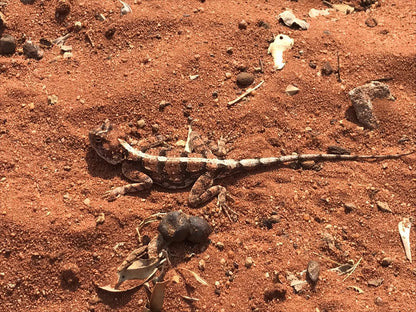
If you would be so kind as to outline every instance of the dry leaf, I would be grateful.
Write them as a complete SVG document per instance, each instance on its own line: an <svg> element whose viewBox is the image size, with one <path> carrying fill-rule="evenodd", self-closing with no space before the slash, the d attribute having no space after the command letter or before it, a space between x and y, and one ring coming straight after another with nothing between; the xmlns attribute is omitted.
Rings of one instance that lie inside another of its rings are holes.
<svg viewBox="0 0 416 312"><path fill-rule="evenodd" d="M187 272L191 273L196 280L203 285L208 286L209 284L196 273L188 269L184 268L178 268L178 269L187 271Z"/></svg>
<svg viewBox="0 0 416 312"><path fill-rule="evenodd" d="M164 298L167 281L162 281L164 282L157 282L155 285L151 295L149 304L150 306L150 310L153 312L158 312L162 310L162 309Z"/></svg>
<svg viewBox="0 0 416 312"><path fill-rule="evenodd" d="M410 233L411 223L409 218L403 218L403 220L398 224L398 228L405 251L406 256L408 260L412 263L411 249L410 242Z"/></svg>

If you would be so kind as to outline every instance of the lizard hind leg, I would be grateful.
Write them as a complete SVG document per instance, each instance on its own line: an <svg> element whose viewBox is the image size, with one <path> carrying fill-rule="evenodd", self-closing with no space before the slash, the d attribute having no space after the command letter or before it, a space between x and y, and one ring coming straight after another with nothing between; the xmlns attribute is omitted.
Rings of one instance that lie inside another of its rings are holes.
<svg viewBox="0 0 416 312"><path fill-rule="evenodd" d="M222 212L228 217L230 221L234 221L233 220L230 215L230 212L235 216L239 215L230 208L227 203L227 192L226 188L220 185L213 185L213 177L209 172L202 175L197 179L192 188L189 195L188 202L191 207L196 207L202 205L216 196L217 196L217 205Z"/></svg>

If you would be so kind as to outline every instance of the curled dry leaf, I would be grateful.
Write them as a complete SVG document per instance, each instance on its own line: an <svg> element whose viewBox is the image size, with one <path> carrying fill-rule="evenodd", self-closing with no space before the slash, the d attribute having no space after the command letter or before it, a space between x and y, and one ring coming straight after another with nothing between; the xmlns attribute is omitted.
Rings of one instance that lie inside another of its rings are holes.
<svg viewBox="0 0 416 312"><path fill-rule="evenodd" d="M142 283L141 283L132 287L125 289L119 289L113 288L113 287L109 285L103 286L98 286L98 288L104 291L112 293L120 293L132 291L142 286L144 282Z"/></svg>
<svg viewBox="0 0 416 312"><path fill-rule="evenodd" d="M163 303L165 294L166 285L168 281L164 281L162 282L157 282L154 287L151 295L149 303L150 309L153 312L158 312L162 310Z"/></svg>
<svg viewBox="0 0 416 312"><path fill-rule="evenodd" d="M184 300L192 302L199 301L199 299L197 298L187 296L183 295L181 296Z"/></svg>
<svg viewBox="0 0 416 312"><path fill-rule="evenodd" d="M279 21L283 21L283 23L287 26L294 28L299 28L303 30L307 30L308 29L310 25L306 21L296 18L296 17L291 11L287 10L277 16L279 20Z"/></svg>
<svg viewBox="0 0 416 312"><path fill-rule="evenodd" d="M188 269L184 268L178 268L176 269L184 270L192 274L195 279L200 283L205 286L206 286L210 285L202 278L196 273Z"/></svg>
<svg viewBox="0 0 416 312"><path fill-rule="evenodd" d="M118 272L119 278L118 285L127 280L134 280L138 279L143 280L149 280L157 271L159 266L164 263L167 259L158 259L152 258L150 259L139 259L132 263L129 267Z"/></svg>
<svg viewBox="0 0 416 312"><path fill-rule="evenodd" d="M405 251L406 256L408 260L412 263L411 249L410 242L410 233L411 223L409 218L403 218L403 220L399 222L398 227L398 228L401 238Z"/></svg>

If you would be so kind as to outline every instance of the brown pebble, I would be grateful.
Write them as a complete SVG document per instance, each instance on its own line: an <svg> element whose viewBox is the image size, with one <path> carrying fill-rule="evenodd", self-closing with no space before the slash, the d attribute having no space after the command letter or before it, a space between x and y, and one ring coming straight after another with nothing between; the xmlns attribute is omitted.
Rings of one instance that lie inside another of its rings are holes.
<svg viewBox="0 0 416 312"><path fill-rule="evenodd" d="M383 212L392 213L392 211L389 206L387 202L376 201L378 202L376 203L378 210L379 210Z"/></svg>
<svg viewBox="0 0 416 312"><path fill-rule="evenodd" d="M383 267L387 267L390 266L393 262L394 261L393 258L387 257L386 257L381 260L381 264Z"/></svg>
<svg viewBox="0 0 416 312"><path fill-rule="evenodd" d="M240 30L244 30L247 29L248 25L248 23L244 20L243 20L239 22L238 27Z"/></svg>
<svg viewBox="0 0 416 312"><path fill-rule="evenodd" d="M33 42L28 40L28 41L25 42L23 46L23 51L24 55L28 58L32 58L38 60L40 60L43 56L44 52L41 50L39 46L34 44Z"/></svg>
<svg viewBox="0 0 416 312"><path fill-rule="evenodd" d="M333 72L333 70L331 64L329 62L325 62L322 67L321 70L321 74L325 76L328 76L332 74Z"/></svg>
<svg viewBox="0 0 416 312"><path fill-rule="evenodd" d="M67 0L59 0L57 6L55 10L55 17L58 19L62 19L66 17L70 12L70 6Z"/></svg>
<svg viewBox="0 0 416 312"><path fill-rule="evenodd" d="M242 72L238 74L236 80L237 78L237 85L242 88L244 88L250 86L254 81L254 75L250 73L244 72Z"/></svg>

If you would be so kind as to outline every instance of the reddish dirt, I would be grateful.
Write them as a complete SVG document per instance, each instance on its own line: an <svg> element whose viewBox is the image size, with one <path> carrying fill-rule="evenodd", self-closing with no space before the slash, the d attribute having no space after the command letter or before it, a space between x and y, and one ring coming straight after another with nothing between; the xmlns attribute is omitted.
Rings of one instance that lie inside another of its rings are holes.
<svg viewBox="0 0 416 312"><path fill-rule="evenodd" d="M46 1L36 0L29 6L17 1L8 1L1 9L7 19L7 28L2 31L19 39L29 38L37 44L42 37L51 40L71 32L66 44L72 46L73 58L63 59L57 46L47 49L41 61L27 59L19 53L0 57L0 236L0 310L5 311L141 311L146 301L144 289L118 296L97 293L96 285L114 284L117 265L138 245L135 228L142 219L154 213L181 209L189 214L202 215L215 210L215 199L201 209L189 209L186 203L188 191L166 192L156 187L148 193L122 197L110 204L101 197L105 191L125 183L118 166L108 165L89 148L88 131L107 118L118 124L146 120L144 132L151 135L151 124L159 124L161 133L186 140L188 114L196 121L195 130L216 138L231 131L238 136L229 158L268 156L305 152L325 152L329 145L339 145L360 154L397 153L415 149L416 129L416 97L415 7L412 1L379 1L381 6L347 15L337 12L313 19L306 16L310 8L325 8L321 1L249 1L143 0L131 5L133 12L121 17L119 1L70 1L70 14L60 21L55 20L56 0ZM188 273L176 283L168 282L164 311L413 311L416 304L416 266L406 259L396 226L403 217L414 217L416 204L416 155L397 160L325 163L320 171L284 168L220 180L235 200L230 206L240 214L238 222L232 223L222 214L209 219L216 224L209 246L179 245L171 250L174 266L197 272L210 286L202 286ZM386 78L396 101L378 100L373 102L381 127L373 131L363 129L356 121L347 92L371 79ZM267 55L268 41L281 32L296 40L293 49L285 53L286 65L282 71L274 71L271 56ZM314 290L307 284L297 295L286 278L286 271L299 275L313 258L321 263L320 279ZM230 108L226 104L243 92L236 85L235 78L242 66L255 75L254 85L264 80L264 84L251 96ZM275 17L287 7L312 24L308 31L293 30L278 23ZM328 270L336 266L329 259L342 263L362 259L356 270L347 280ZM337 82L337 75L321 76L317 74L325 60L337 67L337 52L340 59L342 82ZM76 279L69 286L61 272L72 267ZM377 201L387 201L393 213L380 212L376 206ZM300 92L292 97L284 93L288 84L299 86ZM375 28L366 27L365 20L371 16L379 22ZM269 229L263 225L273 214L278 222ZM252 257L256 265L248 269L244 266L246 257ZM394 259L388 268L379 263L385 256ZM58 95L58 103L49 106L47 96ZM382 279L383 283L377 287L367 285L371 279ZM198 298L193 304L181 299L182 294ZM357 207L349 213L345 212L344 203L352 203ZM105 213L104 224L95 224L98 213ZM264 63L264 73L254 72L260 60ZM203 258L207 264L204 272L199 271L198 263ZM84 26L79 32L72 31L77 20ZM247 20L247 29L239 30L238 23ZM111 28L116 31L109 40L104 34ZM172 103L159 112L160 101ZM95 14L104 14L106 21L96 20ZM155 226L150 226L146 233L155 235ZM225 247L222 251L214 245L221 241ZM359 293L348 286L358 286L364 293ZM166 276L170 281L175 274L172 269ZM220 282L220 291L215 292L215 281ZM309 66L310 60L317 64L316 70ZM225 274L233 270L233 281ZM191 81L189 75L200 75ZM416 235L412 227L411 240ZM195 253L190 259L184 255Z"/></svg>

